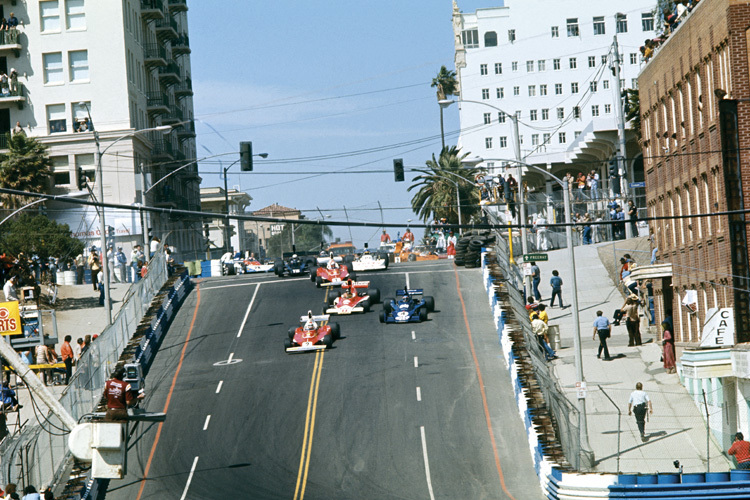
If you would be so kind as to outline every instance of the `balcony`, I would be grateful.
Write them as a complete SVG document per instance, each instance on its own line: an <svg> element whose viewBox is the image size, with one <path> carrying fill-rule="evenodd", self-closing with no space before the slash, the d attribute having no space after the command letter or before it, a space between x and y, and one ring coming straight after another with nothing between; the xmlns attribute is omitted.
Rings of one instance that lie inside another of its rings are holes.
<svg viewBox="0 0 750 500"><path fill-rule="evenodd" d="M187 1L185 0L169 0L168 3L169 10L172 12L185 12L188 10Z"/></svg>
<svg viewBox="0 0 750 500"><path fill-rule="evenodd" d="M169 125L177 123L183 121L183 112L181 108L173 104L170 104L168 113L162 116L162 120L161 121L163 125Z"/></svg>
<svg viewBox="0 0 750 500"><path fill-rule="evenodd" d="M174 93L177 98L180 98L193 96L192 82L190 77L187 77L175 85L174 89Z"/></svg>
<svg viewBox="0 0 750 500"><path fill-rule="evenodd" d="M190 54L191 50L189 44L189 38L187 34L181 33L176 39L172 41L172 53L175 55L179 55Z"/></svg>
<svg viewBox="0 0 750 500"><path fill-rule="evenodd" d="M181 79L180 74L180 69L178 64L174 62L170 62L164 67L159 68L159 76L160 82L166 85L175 84L179 83Z"/></svg>
<svg viewBox="0 0 750 500"><path fill-rule="evenodd" d="M153 206L160 208L178 208L178 200L179 198L170 185L165 185L163 189L158 190L154 195L152 200Z"/></svg>
<svg viewBox="0 0 750 500"><path fill-rule="evenodd" d="M0 53L7 51L13 51L15 57L19 57L22 47L20 43L19 35L19 31L13 27L12 29L5 31L0 31Z"/></svg>
<svg viewBox="0 0 750 500"><path fill-rule="evenodd" d="M183 140L196 137L194 121L191 121L184 123L176 128L176 134L179 140Z"/></svg>
<svg viewBox="0 0 750 500"><path fill-rule="evenodd" d="M155 27L156 31L156 35L161 39L175 40L179 37L178 30L178 26L175 20L171 18L164 18L156 21Z"/></svg>
<svg viewBox="0 0 750 500"><path fill-rule="evenodd" d="M152 141L153 145L151 153L152 162L171 161L174 159L174 148L171 140L164 138L156 138L154 137Z"/></svg>
<svg viewBox="0 0 750 500"><path fill-rule="evenodd" d="M141 16L146 20L160 20L164 19L164 11L163 0L141 0Z"/></svg>
<svg viewBox="0 0 750 500"><path fill-rule="evenodd" d="M169 99L167 95L160 92L147 92L147 112L151 115L156 115L168 113L170 112L170 104Z"/></svg>
<svg viewBox="0 0 750 500"><path fill-rule="evenodd" d="M149 43L144 45L144 63L147 68L162 67L167 65L167 59L166 48L162 45L158 43Z"/></svg>
<svg viewBox="0 0 750 500"><path fill-rule="evenodd" d="M0 108L4 108L6 104L16 103L19 109L23 109L23 105L26 101L24 84L18 82L15 89L11 89L5 88L4 92L0 92Z"/></svg>

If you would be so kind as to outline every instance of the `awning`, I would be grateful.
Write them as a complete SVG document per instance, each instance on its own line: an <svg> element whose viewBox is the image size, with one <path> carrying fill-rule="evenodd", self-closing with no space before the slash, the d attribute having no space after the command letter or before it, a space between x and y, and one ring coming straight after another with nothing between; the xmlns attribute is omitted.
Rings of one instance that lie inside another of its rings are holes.
<svg viewBox="0 0 750 500"><path fill-rule="evenodd" d="M631 273L629 277L635 280L640 280L672 277L672 263L668 264L661 264L636 267Z"/></svg>

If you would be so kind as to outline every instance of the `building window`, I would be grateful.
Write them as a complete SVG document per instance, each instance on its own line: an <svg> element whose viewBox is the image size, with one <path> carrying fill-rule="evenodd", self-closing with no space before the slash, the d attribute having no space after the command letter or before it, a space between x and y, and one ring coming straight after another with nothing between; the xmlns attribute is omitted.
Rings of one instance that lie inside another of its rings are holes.
<svg viewBox="0 0 750 500"><path fill-rule="evenodd" d="M577 69L577 58L573 57L571 58L569 58L569 68L572 69Z"/></svg>
<svg viewBox="0 0 750 500"><path fill-rule="evenodd" d="M579 36L579 32L578 19L576 18L567 18L567 37L574 37Z"/></svg>
<svg viewBox="0 0 750 500"><path fill-rule="evenodd" d="M611 104L605 104L604 107L604 113L607 114L611 114Z"/></svg>
<svg viewBox="0 0 750 500"><path fill-rule="evenodd" d="M507 115L503 112L499 112L498 115L498 122L501 123L505 123L506 121L506 117Z"/></svg>
<svg viewBox="0 0 750 500"><path fill-rule="evenodd" d="M574 139L576 139L580 136L582 132L580 131L574 131Z"/></svg>
<svg viewBox="0 0 750 500"><path fill-rule="evenodd" d="M553 59L553 70L560 70L561 68L561 60L559 59Z"/></svg>
<svg viewBox="0 0 750 500"><path fill-rule="evenodd" d="M529 85L528 88L528 95L531 97L535 97L536 95L536 86L534 85Z"/></svg>
<svg viewBox="0 0 750 500"><path fill-rule="evenodd" d="M75 163L76 169L80 168L84 176L87 178L89 182L95 182L96 174L95 175L96 170L95 159L93 154L82 154L75 156ZM84 189L84 186L80 185L78 189Z"/></svg>
<svg viewBox="0 0 750 500"><path fill-rule="evenodd" d="M552 26L551 29L551 37L554 38L558 38L559 36L559 30L558 26Z"/></svg>
<svg viewBox="0 0 750 500"><path fill-rule="evenodd" d="M599 83L595 80L590 82L590 89L592 93L595 93L597 90L597 83Z"/></svg>
<svg viewBox="0 0 750 500"><path fill-rule="evenodd" d="M73 31L86 29L86 23L84 5L84 0L66 0L66 25L67 29Z"/></svg>
<svg viewBox="0 0 750 500"><path fill-rule="evenodd" d="M74 51L69 52L69 74L71 82L85 82L89 81L89 72L88 55L86 50Z"/></svg>
<svg viewBox="0 0 750 500"><path fill-rule="evenodd" d="M66 132L65 104L61 104L47 105L47 115L49 134L56 133Z"/></svg>
<svg viewBox="0 0 750 500"><path fill-rule="evenodd" d="M543 144L547 144L550 143L551 136L550 133L544 133L543 136Z"/></svg>
<svg viewBox="0 0 750 500"><path fill-rule="evenodd" d="M604 80L603 79L602 84L604 90L608 90L609 88L609 80Z"/></svg>
<svg viewBox="0 0 750 500"><path fill-rule="evenodd" d="M541 110L542 112L542 120L548 120L549 118L549 109L546 108Z"/></svg>
<svg viewBox="0 0 750 500"><path fill-rule="evenodd" d="M534 61L528 61L526 62L527 72L533 72L534 70Z"/></svg>
<svg viewBox="0 0 750 500"><path fill-rule="evenodd" d="M637 78L633 78L632 80L631 78L631 88L633 89L637 89L638 87L638 80Z"/></svg>
<svg viewBox="0 0 750 500"><path fill-rule="evenodd" d="M592 105L591 109L593 118L594 117L598 117L599 115L599 105Z"/></svg>
<svg viewBox="0 0 750 500"><path fill-rule="evenodd" d="M558 142L561 144L565 144L566 142L566 133L564 132L559 132L558 135Z"/></svg>
<svg viewBox="0 0 750 500"><path fill-rule="evenodd" d="M630 64L637 64L638 62L638 54L636 53L631 53L629 54Z"/></svg>
<svg viewBox="0 0 750 500"><path fill-rule="evenodd" d="M492 31L489 31L485 33L484 37L485 47L493 47L497 46L497 36L496 32Z"/></svg>
<svg viewBox="0 0 750 500"><path fill-rule="evenodd" d="M51 156L50 158L52 165L53 177L54 185L59 186L65 186L70 185L70 170L68 162L69 161L68 156Z"/></svg>
<svg viewBox="0 0 750 500"><path fill-rule="evenodd" d="M539 60L537 63L538 71L542 72L545 71L546 71L546 61L544 60Z"/></svg>
<svg viewBox="0 0 750 500"><path fill-rule="evenodd" d="M515 118L516 120L520 120L521 118L521 111L519 110L518 109L515 113Z"/></svg>
<svg viewBox="0 0 750 500"><path fill-rule="evenodd" d="M53 1L43 1L39 2L41 21L41 33L50 32L61 32L59 2L56 0Z"/></svg>
<svg viewBox="0 0 750 500"><path fill-rule="evenodd" d="M626 33L628 30L627 21L627 17L625 14L619 13L616 16L616 33Z"/></svg>
<svg viewBox="0 0 750 500"><path fill-rule="evenodd" d="M489 99L490 95L489 93L489 89L486 88L481 90L482 99L484 100Z"/></svg>
<svg viewBox="0 0 750 500"><path fill-rule="evenodd" d="M483 116L484 124L490 124L491 122L491 113L483 113Z"/></svg>
<svg viewBox="0 0 750 500"><path fill-rule="evenodd" d="M571 85L571 93L575 94L578 93L579 89L578 84L577 82L572 82Z"/></svg>
<svg viewBox="0 0 750 500"><path fill-rule="evenodd" d="M557 110L557 117L559 120L563 120L565 115L564 110L564 108L560 107L558 107Z"/></svg>
<svg viewBox="0 0 750 500"><path fill-rule="evenodd" d="M539 87L539 91L540 96L546 96L547 94L547 85L545 84L541 84Z"/></svg>
<svg viewBox="0 0 750 500"><path fill-rule="evenodd" d="M505 136L501 136L503 137L499 137L499 147L502 148L507 148L507 137Z"/></svg>
<svg viewBox="0 0 750 500"><path fill-rule="evenodd" d="M532 145L534 146L538 146L539 144L539 134L532 134Z"/></svg>
<svg viewBox="0 0 750 500"><path fill-rule="evenodd" d="M502 63L495 63L494 67L495 73L496 74L502 74Z"/></svg>
<svg viewBox="0 0 750 500"><path fill-rule="evenodd" d="M508 30L508 38L509 42L513 43L516 39L516 34L515 29L512 29Z"/></svg>
<svg viewBox="0 0 750 500"><path fill-rule="evenodd" d="M88 120L90 109L91 111L91 102L77 102L71 104L72 114L73 132L84 132L91 131L91 125Z"/></svg>
<svg viewBox="0 0 750 500"><path fill-rule="evenodd" d="M480 75L487 75L488 73L488 68L487 64L480 64Z"/></svg>
<svg viewBox="0 0 750 500"><path fill-rule="evenodd" d="M54 53L43 54L44 80L44 84L58 84L63 83L63 76L62 53L58 52Z"/></svg>
<svg viewBox="0 0 750 500"><path fill-rule="evenodd" d="M574 106L573 109L573 115L575 119L579 119L581 118L581 114L580 107L578 106Z"/></svg>
<svg viewBox="0 0 750 500"><path fill-rule="evenodd" d="M601 58L601 64L603 65L607 65L607 61L608 57L607 55L602 55Z"/></svg>
<svg viewBox="0 0 750 500"><path fill-rule="evenodd" d="M504 88L496 88L496 92L497 98L501 99L504 98Z"/></svg>
<svg viewBox="0 0 750 500"><path fill-rule="evenodd" d="M485 145L486 149L491 149L492 147L492 138L490 137L486 137L485 140Z"/></svg>
<svg viewBox="0 0 750 500"><path fill-rule="evenodd" d="M606 34L605 31L605 25L604 18L603 16L593 17L593 23L594 35L602 35Z"/></svg>
<svg viewBox="0 0 750 500"><path fill-rule="evenodd" d="M555 86L555 94L557 95L561 95L563 92L563 88L561 83L556 83Z"/></svg>
<svg viewBox="0 0 750 500"><path fill-rule="evenodd" d="M654 18L652 12L642 13L642 31L654 31Z"/></svg>
<svg viewBox="0 0 750 500"><path fill-rule="evenodd" d="M479 48L479 41L478 30L464 30L462 33L462 37L463 45L467 48Z"/></svg>
<svg viewBox="0 0 750 500"><path fill-rule="evenodd" d="M519 96L520 94L520 86L514 86L513 89L513 95L515 96Z"/></svg>
<svg viewBox="0 0 750 500"><path fill-rule="evenodd" d="M530 110L530 121L537 121L538 117L538 115L537 110L533 109L535 110Z"/></svg>
<svg viewBox="0 0 750 500"><path fill-rule="evenodd" d="M513 61L512 64L512 70L513 72L517 72L518 70L518 63L517 61Z"/></svg>
<svg viewBox="0 0 750 500"><path fill-rule="evenodd" d="M588 56L588 67L591 68L595 68L596 66L596 56Z"/></svg>

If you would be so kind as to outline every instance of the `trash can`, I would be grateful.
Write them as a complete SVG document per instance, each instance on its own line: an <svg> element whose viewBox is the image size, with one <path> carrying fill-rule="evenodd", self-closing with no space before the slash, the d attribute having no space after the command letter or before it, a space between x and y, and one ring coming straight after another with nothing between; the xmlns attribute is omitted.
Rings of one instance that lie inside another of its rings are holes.
<svg viewBox="0 0 750 500"><path fill-rule="evenodd" d="M561 343L559 329L559 325L548 325L548 336L551 346L554 351L558 351L561 347Z"/></svg>

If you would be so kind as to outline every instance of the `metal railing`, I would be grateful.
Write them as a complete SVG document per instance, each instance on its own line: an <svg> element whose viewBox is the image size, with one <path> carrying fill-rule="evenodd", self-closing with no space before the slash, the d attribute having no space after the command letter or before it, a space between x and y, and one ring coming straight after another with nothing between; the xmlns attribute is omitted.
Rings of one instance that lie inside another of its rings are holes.
<svg viewBox="0 0 750 500"><path fill-rule="evenodd" d="M145 278L132 285L112 325L105 329L81 357L76 370L60 399L61 404L77 420L94 410L102 397L104 384L116 365L121 354L134 334L154 298L168 278L164 251L161 247L150 263ZM15 483L22 487L29 484L36 486L54 484L64 470L69 453L67 443L68 435L59 419L52 414L44 407L37 406L36 399L31 399L36 422L32 422L21 433L9 436L0 443L0 484Z"/></svg>

